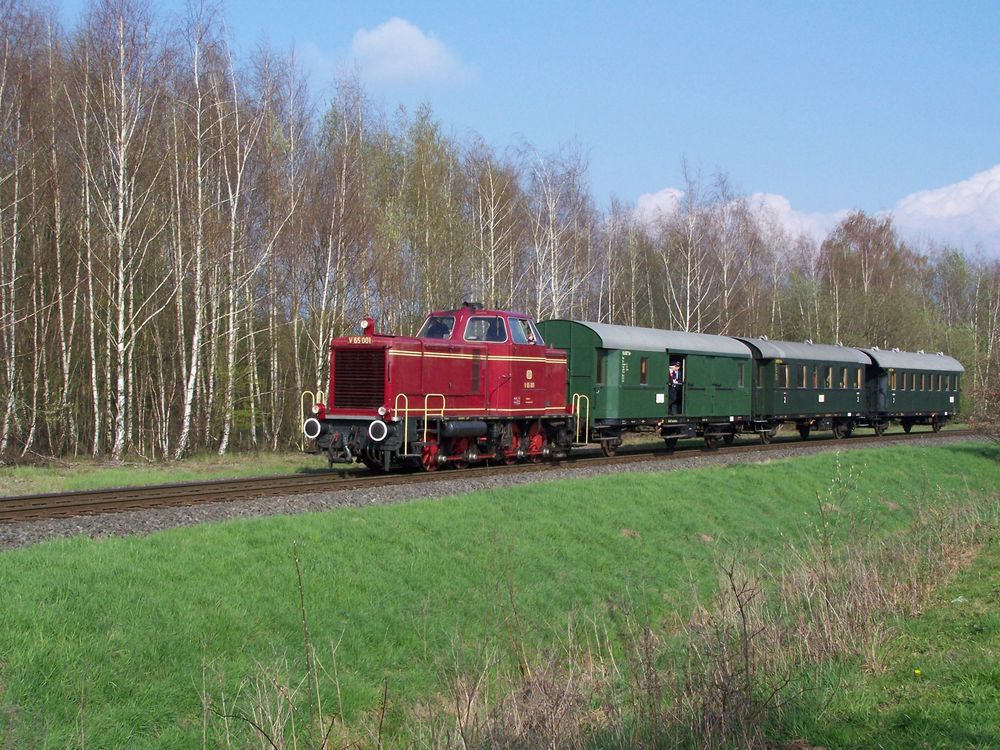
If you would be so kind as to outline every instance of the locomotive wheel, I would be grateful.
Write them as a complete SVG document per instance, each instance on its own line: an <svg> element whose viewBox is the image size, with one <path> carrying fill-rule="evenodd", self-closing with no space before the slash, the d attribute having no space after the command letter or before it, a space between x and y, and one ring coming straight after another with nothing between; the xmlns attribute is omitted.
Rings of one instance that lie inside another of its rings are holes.
<svg viewBox="0 0 1000 750"><path fill-rule="evenodd" d="M539 425L536 423L531 426L529 431L528 442L528 458L531 463L541 463L544 457L542 453L545 443L545 437Z"/></svg>
<svg viewBox="0 0 1000 750"><path fill-rule="evenodd" d="M799 425L797 428L798 431L802 440L807 440L810 434L811 428L809 425Z"/></svg>
<svg viewBox="0 0 1000 750"><path fill-rule="evenodd" d="M675 450L678 444L678 437L668 437L664 438L665 444L667 449L671 451Z"/></svg>
<svg viewBox="0 0 1000 750"><path fill-rule="evenodd" d="M513 465L517 463L518 459L517 453L521 445L522 438L520 429L517 424L511 424L511 440L509 450L504 447L504 456L503 460L506 465Z"/></svg>
<svg viewBox="0 0 1000 750"><path fill-rule="evenodd" d="M605 457L612 457L616 454L617 446L610 440L601 440L600 445L602 453Z"/></svg>
<svg viewBox="0 0 1000 750"><path fill-rule="evenodd" d="M932 417L931 425L932 431L936 433L940 431L942 427L942 423L939 417Z"/></svg>
<svg viewBox="0 0 1000 750"><path fill-rule="evenodd" d="M424 446L421 453L421 468L425 471L436 471L438 467L437 457L439 448L435 441Z"/></svg>
<svg viewBox="0 0 1000 750"><path fill-rule="evenodd" d="M469 466L469 462L465 458L469 448L469 442L468 438L458 438L451 442L449 449L449 453L452 457L457 456L462 456L462 458L454 459L449 462L452 467L458 469L464 469Z"/></svg>

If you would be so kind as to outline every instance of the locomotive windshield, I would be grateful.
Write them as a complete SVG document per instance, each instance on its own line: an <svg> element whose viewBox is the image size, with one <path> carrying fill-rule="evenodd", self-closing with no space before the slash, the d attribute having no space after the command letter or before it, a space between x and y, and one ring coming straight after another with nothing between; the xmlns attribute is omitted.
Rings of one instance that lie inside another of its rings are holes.
<svg viewBox="0 0 1000 750"><path fill-rule="evenodd" d="M470 341L505 342L507 338L506 328L502 317L496 316L478 316L470 318L466 326L465 340Z"/></svg>
<svg viewBox="0 0 1000 750"><path fill-rule="evenodd" d="M438 315L433 315L428 317L418 334L419 338L445 339L450 338L455 322L454 316Z"/></svg>

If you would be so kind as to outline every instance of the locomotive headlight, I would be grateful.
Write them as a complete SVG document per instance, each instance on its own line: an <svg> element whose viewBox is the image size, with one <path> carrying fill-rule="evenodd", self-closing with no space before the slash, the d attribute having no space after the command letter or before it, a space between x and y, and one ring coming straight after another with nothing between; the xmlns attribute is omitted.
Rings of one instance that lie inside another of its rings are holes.
<svg viewBox="0 0 1000 750"><path fill-rule="evenodd" d="M368 329L371 321L368 319L362 319L359 324L361 331L364 332Z"/></svg>
<svg viewBox="0 0 1000 750"><path fill-rule="evenodd" d="M368 432L370 438L375 442L382 442L388 435L388 427L384 421L376 420L369 425Z"/></svg>
<svg viewBox="0 0 1000 750"><path fill-rule="evenodd" d="M325 411L325 404L318 402L311 407L311 412L315 415L320 414Z"/></svg>
<svg viewBox="0 0 1000 750"><path fill-rule="evenodd" d="M387 412L387 410L385 406L379 406L377 410L377 413L381 416L385 416Z"/></svg>
<svg viewBox="0 0 1000 750"><path fill-rule="evenodd" d="M315 439L321 434L321 424L316 418L308 418L303 425L303 434L309 439Z"/></svg>

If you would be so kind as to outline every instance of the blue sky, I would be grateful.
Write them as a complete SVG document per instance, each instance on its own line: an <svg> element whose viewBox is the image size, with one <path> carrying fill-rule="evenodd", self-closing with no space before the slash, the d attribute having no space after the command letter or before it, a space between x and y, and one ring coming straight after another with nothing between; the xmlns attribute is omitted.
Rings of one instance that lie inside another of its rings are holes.
<svg viewBox="0 0 1000 750"><path fill-rule="evenodd" d="M229 0L224 9L238 48L248 52L262 39L279 49L294 48L321 94L340 71L356 64L370 93L389 108L429 101L438 117L460 137L474 130L497 148L529 142L545 151L575 143L587 157L593 194L601 206L613 195L632 205L682 185L682 160L706 178L721 170L741 194L760 194L793 220L827 226L846 210L894 211L903 224L909 211L925 236L949 231L945 224L964 221L959 235L967 242L1000 243L1000 2L761 2L757 3L575 2L274 2ZM165 0L152 3L160 14L180 13L185 2ZM62 15L71 25L85 3L63 0Z"/></svg>

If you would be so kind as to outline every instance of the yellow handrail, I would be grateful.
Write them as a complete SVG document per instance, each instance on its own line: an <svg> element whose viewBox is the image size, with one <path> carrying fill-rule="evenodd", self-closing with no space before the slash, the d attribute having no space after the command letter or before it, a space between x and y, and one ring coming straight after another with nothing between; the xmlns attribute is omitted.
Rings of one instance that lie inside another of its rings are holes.
<svg viewBox="0 0 1000 750"><path fill-rule="evenodd" d="M575 436L577 444L585 444L590 442L589 423L590 398L584 394L574 393L572 399L572 411L577 418L576 431ZM580 440L580 434L581 430L580 417L582 410L583 412L585 406L585 414L583 426L584 436L584 440Z"/></svg>
<svg viewBox="0 0 1000 750"><path fill-rule="evenodd" d="M430 393L425 395L424 404L424 428L423 441L426 442L427 440L429 416L439 416L443 418L445 416L446 400L445 394L435 393ZM441 402L440 410L431 414L429 403L431 398L439 398Z"/></svg>
<svg viewBox="0 0 1000 750"><path fill-rule="evenodd" d="M409 414L408 399L405 393L400 393L395 396L393 411L394 416L398 418L399 410L399 403L401 398L403 401L403 414L404 430L402 451L404 455L409 453L408 446L408 418Z"/></svg>
<svg viewBox="0 0 1000 750"><path fill-rule="evenodd" d="M300 401L301 413L303 420L307 418L306 415L311 413L311 407L320 402L323 397L322 392L318 390L314 392L307 390L301 394ZM301 437L300 442L300 450L304 451L305 437L304 433L300 430ZM307 397L312 401L307 411L306 402Z"/></svg>

